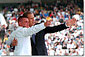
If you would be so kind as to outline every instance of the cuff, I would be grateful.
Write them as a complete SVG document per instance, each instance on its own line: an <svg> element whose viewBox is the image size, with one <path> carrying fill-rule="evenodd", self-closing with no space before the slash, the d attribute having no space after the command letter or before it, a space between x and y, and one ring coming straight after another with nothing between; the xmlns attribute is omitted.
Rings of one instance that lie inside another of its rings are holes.
<svg viewBox="0 0 85 57"><path fill-rule="evenodd" d="M65 23L66 28L67 27L71 27L69 26Z"/></svg>
<svg viewBox="0 0 85 57"><path fill-rule="evenodd" d="M40 25L42 28L46 28L47 27L43 24L45 23L41 23Z"/></svg>

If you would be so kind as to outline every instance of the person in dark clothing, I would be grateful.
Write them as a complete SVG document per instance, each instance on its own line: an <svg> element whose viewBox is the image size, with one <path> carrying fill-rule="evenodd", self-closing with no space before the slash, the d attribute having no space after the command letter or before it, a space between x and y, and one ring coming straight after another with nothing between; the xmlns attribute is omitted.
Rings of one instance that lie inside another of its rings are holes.
<svg viewBox="0 0 85 57"><path fill-rule="evenodd" d="M3 25L1 30L0 33L0 37L2 38L2 42L3 42L5 33L5 25Z"/></svg>
<svg viewBox="0 0 85 57"><path fill-rule="evenodd" d="M45 41L44 37L46 33L52 33L63 30L64 29L69 28L64 25L66 24L62 24L62 25L51 27L47 27L43 30L39 31L41 32L36 33L35 40L35 44L32 40L32 48L33 46L32 50L33 48L32 53L34 55L36 55L37 52L37 55L48 55L46 46L45 45ZM36 48L34 48L35 45Z"/></svg>
<svg viewBox="0 0 85 57"><path fill-rule="evenodd" d="M70 20L66 22L66 25L65 24L65 23L57 26L51 27L47 27L44 29L37 33L36 32L35 39L36 40L31 39L32 51L32 55L48 55L47 50L45 45L45 41L44 37L46 33L52 33L60 31L68 28L68 27L65 26L67 25L70 26L74 23L76 22L73 22L73 20L76 21L75 19L72 20ZM24 16L27 16L30 22L29 21L30 24L29 25L30 27L34 25L34 14L30 12L28 12L24 13ZM34 43L34 41L35 41L35 42Z"/></svg>

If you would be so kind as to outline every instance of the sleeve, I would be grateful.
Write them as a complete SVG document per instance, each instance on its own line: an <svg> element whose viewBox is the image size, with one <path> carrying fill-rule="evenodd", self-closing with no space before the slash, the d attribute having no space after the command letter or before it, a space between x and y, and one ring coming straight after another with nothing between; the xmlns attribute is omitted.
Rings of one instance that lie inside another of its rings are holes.
<svg viewBox="0 0 85 57"><path fill-rule="evenodd" d="M46 27L45 32L46 33L52 33L57 32L68 28L70 27L68 27L64 24L62 24L57 26L51 27Z"/></svg>
<svg viewBox="0 0 85 57"><path fill-rule="evenodd" d="M37 33L42 30L46 28L44 25L44 23L42 23L37 25L36 25L26 29L23 29L23 35L26 36L31 36L33 34Z"/></svg>

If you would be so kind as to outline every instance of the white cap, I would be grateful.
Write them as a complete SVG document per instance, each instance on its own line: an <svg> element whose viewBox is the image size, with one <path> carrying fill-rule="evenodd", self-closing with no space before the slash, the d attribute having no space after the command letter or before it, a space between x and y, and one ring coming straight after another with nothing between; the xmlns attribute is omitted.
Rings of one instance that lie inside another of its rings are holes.
<svg viewBox="0 0 85 57"><path fill-rule="evenodd" d="M75 16L74 14L72 18L75 18L76 20L80 20L80 17L77 13Z"/></svg>
<svg viewBox="0 0 85 57"><path fill-rule="evenodd" d="M14 8L14 11L17 12L19 10L16 8Z"/></svg>

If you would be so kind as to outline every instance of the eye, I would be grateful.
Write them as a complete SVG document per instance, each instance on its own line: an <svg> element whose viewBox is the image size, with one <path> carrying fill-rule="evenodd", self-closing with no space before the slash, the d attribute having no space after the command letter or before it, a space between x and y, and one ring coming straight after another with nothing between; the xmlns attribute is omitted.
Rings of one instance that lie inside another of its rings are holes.
<svg viewBox="0 0 85 57"><path fill-rule="evenodd" d="M28 22L27 20L26 23Z"/></svg>

